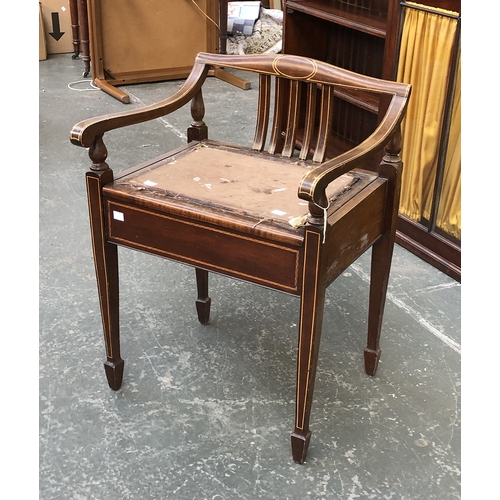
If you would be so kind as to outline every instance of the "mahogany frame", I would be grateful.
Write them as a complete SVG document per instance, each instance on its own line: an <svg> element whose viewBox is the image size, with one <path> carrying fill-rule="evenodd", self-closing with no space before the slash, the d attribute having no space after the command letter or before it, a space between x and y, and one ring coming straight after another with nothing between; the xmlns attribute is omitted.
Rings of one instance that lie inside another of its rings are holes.
<svg viewBox="0 0 500 500"><path fill-rule="evenodd" d="M92 241L106 351L105 369L109 386L116 391L122 384L124 363L120 353L118 266L117 244L192 265L196 270L198 319L203 325L209 321L211 299L208 295L208 273L217 272L300 297L300 315L297 353L296 404L294 428L291 437L293 460L299 463L305 462L311 436L309 425L322 326L325 290L354 260L371 247L372 257L367 343L364 353L366 374L375 375L381 353L380 335L395 236L402 168L400 123L405 113L411 86L362 76L309 58L281 55L234 56L200 53L185 84L172 96L158 103L129 111L84 120L73 127L70 136L72 144L88 148L92 164L86 176ZM308 202L307 221L297 227L219 206L215 203L131 187L116 177L106 162L107 152L102 137L107 131L137 124L169 114L190 102L193 121L188 130L188 144L166 155L177 160L199 146L194 161L199 169L203 168L203 149L213 148L253 157L257 168L261 159L270 157L289 166L297 161L294 144L299 125L305 128L300 159L311 163L297 186L297 197ZM201 88L210 71L218 67L251 71L259 74L260 87L257 126L252 149L209 141ZM366 141L332 158L327 156L332 99L335 87L378 93L387 97L389 107L379 125ZM327 197L327 187L337 179L354 171L359 177L358 187L336 193L335 198ZM276 80L274 109L267 152L265 148L270 106L272 78ZM299 90L307 86L309 108L305 112L305 122L300 119ZM375 171L361 170L385 148L385 155Z"/></svg>

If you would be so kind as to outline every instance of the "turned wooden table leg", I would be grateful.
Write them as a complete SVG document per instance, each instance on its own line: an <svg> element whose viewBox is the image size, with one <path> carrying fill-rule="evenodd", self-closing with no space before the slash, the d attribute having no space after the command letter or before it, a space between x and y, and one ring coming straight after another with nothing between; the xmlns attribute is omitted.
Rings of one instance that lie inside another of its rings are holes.
<svg viewBox="0 0 500 500"><path fill-rule="evenodd" d="M322 232L307 230L306 235L300 317L297 363L297 384L295 426L291 438L293 461L300 463L305 462L311 435L309 425L321 333L324 306L325 288L324 273L320 271L322 264Z"/></svg>
<svg viewBox="0 0 500 500"><path fill-rule="evenodd" d="M78 0L78 15L80 26L80 44L82 55L82 60L84 64L84 69L83 76L86 77L90 74L90 51L89 30L88 21L87 0Z"/></svg>
<svg viewBox="0 0 500 500"><path fill-rule="evenodd" d="M80 49L80 41L79 22L79 18L77 0L69 0L70 16L72 32L73 40L74 53L72 56L73 59L77 59L79 57Z"/></svg>
<svg viewBox="0 0 500 500"><path fill-rule="evenodd" d="M228 10L228 0L219 0L219 54L227 54L227 32Z"/></svg>

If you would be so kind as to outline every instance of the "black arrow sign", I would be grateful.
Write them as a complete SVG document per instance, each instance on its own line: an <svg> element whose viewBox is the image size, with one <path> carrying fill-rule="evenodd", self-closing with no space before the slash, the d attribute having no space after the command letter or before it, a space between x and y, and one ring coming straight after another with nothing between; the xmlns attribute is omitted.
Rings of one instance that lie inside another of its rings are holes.
<svg viewBox="0 0 500 500"><path fill-rule="evenodd" d="M51 12L53 32L49 33L57 42L63 36L65 32L61 32L60 29L59 13L55 12Z"/></svg>

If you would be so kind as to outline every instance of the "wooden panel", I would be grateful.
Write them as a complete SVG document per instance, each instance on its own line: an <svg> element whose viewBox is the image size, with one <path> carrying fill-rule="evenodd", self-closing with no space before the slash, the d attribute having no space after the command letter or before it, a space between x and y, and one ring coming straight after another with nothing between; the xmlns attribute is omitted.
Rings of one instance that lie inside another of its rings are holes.
<svg viewBox="0 0 500 500"><path fill-rule="evenodd" d="M331 33L328 43L329 62L334 65L345 68L358 73L378 78L382 78L382 71L384 64L383 58L385 43L384 39L378 38L362 32L358 32L345 26L332 24L330 27Z"/></svg>
<svg viewBox="0 0 500 500"><path fill-rule="evenodd" d="M399 214L397 225L396 242L400 245L459 282L461 281L461 249L459 245L452 242L448 239L434 232L430 232L421 224L416 222L401 214Z"/></svg>
<svg viewBox="0 0 500 500"><path fill-rule="evenodd" d="M300 249L288 247L213 227L153 212L144 208L135 207L107 200L106 204L108 236L112 242L141 250L212 271L242 279L286 292L296 294L299 288Z"/></svg>
<svg viewBox="0 0 500 500"><path fill-rule="evenodd" d="M379 179L371 184L356 197L352 199L329 217L328 222L330 229L331 241L327 242L328 253L327 260L328 269L327 274L327 280L329 284L360 255L375 242L381 233L384 219L385 191L385 182Z"/></svg>
<svg viewBox="0 0 500 500"><path fill-rule="evenodd" d="M196 5L192 1L168 2L160 0L89 0L89 28L90 32L93 76L99 79L104 79L113 85L180 78L186 77L192 67L196 54L201 51L210 52L218 52L218 39L217 28L206 16L218 22L218 0L197 0Z"/></svg>
<svg viewBox="0 0 500 500"><path fill-rule="evenodd" d="M283 21L283 53L294 54L303 56L316 58L323 61L329 62L328 48L329 32L331 24L324 20L296 11L285 9ZM307 43L304 42L304 37L307 37Z"/></svg>

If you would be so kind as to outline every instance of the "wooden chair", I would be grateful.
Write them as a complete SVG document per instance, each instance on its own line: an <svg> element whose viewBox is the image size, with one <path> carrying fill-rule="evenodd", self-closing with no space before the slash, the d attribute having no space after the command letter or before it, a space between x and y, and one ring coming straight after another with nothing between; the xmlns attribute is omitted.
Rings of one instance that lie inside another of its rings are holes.
<svg viewBox="0 0 500 500"><path fill-rule="evenodd" d="M88 148L92 164L86 176L92 240L107 359L104 365L109 385L114 391L121 387L124 363L120 355L117 244L191 265L196 269L197 291L196 310L201 324L209 322L208 272L215 272L300 297L300 322L298 336L295 425L291 438L293 460L303 463L311 436L309 423L322 324L325 288L368 248L372 247L367 347L364 352L366 373L374 376L380 355L379 339L394 242L401 173L399 126L408 102L410 86L366 77L311 59L288 55L234 56L200 53L188 78L174 95L154 105L82 121L71 130L71 143ZM221 67L259 73L259 92L255 137L252 146L232 145L208 140L201 89L210 70ZM107 151L102 139L105 132L164 116L190 102L193 121L188 129L188 144L115 176L106 163ZM376 129L358 146L333 135L332 117L338 101L362 105L385 100L387 110ZM265 147L269 121L271 131L266 152Z"/></svg>

